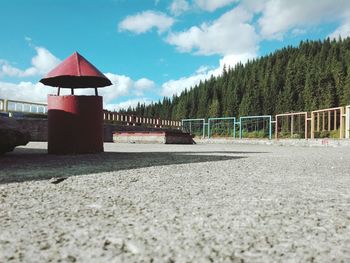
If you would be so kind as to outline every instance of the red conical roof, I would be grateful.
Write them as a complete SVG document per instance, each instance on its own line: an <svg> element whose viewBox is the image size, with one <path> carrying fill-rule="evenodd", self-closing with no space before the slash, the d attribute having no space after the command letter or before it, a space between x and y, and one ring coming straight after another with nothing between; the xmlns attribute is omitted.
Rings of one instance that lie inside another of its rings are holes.
<svg viewBox="0 0 350 263"><path fill-rule="evenodd" d="M76 52L74 53L46 75L40 82L46 85L57 87L66 88L89 88L102 87L112 85L111 81L102 73L94 66L82 56Z"/></svg>

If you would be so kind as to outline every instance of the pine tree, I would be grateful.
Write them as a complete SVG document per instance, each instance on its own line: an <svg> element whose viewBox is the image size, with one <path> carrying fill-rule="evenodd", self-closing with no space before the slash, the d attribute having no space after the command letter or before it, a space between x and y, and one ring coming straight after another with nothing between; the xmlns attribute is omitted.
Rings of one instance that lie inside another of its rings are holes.
<svg viewBox="0 0 350 263"><path fill-rule="evenodd" d="M308 111L317 109L350 104L350 38L345 39L317 41L304 41L297 47L288 46L269 55L255 60L248 61L245 65L239 63L233 68L224 68L221 76L216 77L212 76L194 87L189 87L180 94L146 106L142 104L127 110L145 116L159 116L171 119L216 117L227 116L237 117L245 115L275 114L293 111Z"/></svg>
<svg viewBox="0 0 350 263"><path fill-rule="evenodd" d="M307 73L306 77L305 86L303 91L304 109L305 111L309 111L316 110L318 105L317 101L316 90L316 86L314 69L312 69Z"/></svg>
<svg viewBox="0 0 350 263"><path fill-rule="evenodd" d="M346 77L344 87L342 98L342 102L345 103L342 105L350 105L350 66L348 66L347 74Z"/></svg>
<svg viewBox="0 0 350 263"><path fill-rule="evenodd" d="M219 103L218 99L214 99L209 107L208 117L209 116L213 118L214 117L220 117L219 110Z"/></svg>

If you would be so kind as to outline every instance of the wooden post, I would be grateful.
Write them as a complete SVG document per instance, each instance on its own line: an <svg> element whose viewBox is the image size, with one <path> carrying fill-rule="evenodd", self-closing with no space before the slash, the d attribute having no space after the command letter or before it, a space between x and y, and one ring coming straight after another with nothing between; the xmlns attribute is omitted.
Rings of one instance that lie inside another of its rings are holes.
<svg viewBox="0 0 350 263"><path fill-rule="evenodd" d="M345 137L345 138L349 139L350 135L350 106L347 106L346 109L346 115L345 115L346 121L345 130L346 128Z"/></svg>
<svg viewBox="0 0 350 263"><path fill-rule="evenodd" d="M326 130L325 129L325 112L323 112L322 115L322 131Z"/></svg>
<svg viewBox="0 0 350 263"><path fill-rule="evenodd" d="M305 115L305 139L308 139L308 117L306 112Z"/></svg>
<svg viewBox="0 0 350 263"><path fill-rule="evenodd" d="M329 111L327 111L328 115L328 131L331 131L331 112Z"/></svg>
<svg viewBox="0 0 350 263"><path fill-rule="evenodd" d="M311 139L314 139L314 122L315 122L314 118L314 114L315 113L311 112Z"/></svg>
<svg viewBox="0 0 350 263"><path fill-rule="evenodd" d="M334 130L336 130L337 124L337 113L335 109L334 111Z"/></svg>
<svg viewBox="0 0 350 263"><path fill-rule="evenodd" d="M317 112L317 129L316 129L318 133L320 130L320 126L319 128L320 122L320 114L321 113Z"/></svg>
<svg viewBox="0 0 350 263"><path fill-rule="evenodd" d="M291 115L291 138L293 136L294 124L294 115Z"/></svg>
<svg viewBox="0 0 350 263"><path fill-rule="evenodd" d="M6 98L4 101L4 107L3 107L5 112L8 112L8 101Z"/></svg>
<svg viewBox="0 0 350 263"><path fill-rule="evenodd" d="M344 115L343 117L344 113L344 109L342 106L340 109L340 135L339 135L341 140L342 139L344 138Z"/></svg>
<svg viewBox="0 0 350 263"><path fill-rule="evenodd" d="M277 141L278 137L278 117L276 114L275 119L276 122L275 123L275 138Z"/></svg>

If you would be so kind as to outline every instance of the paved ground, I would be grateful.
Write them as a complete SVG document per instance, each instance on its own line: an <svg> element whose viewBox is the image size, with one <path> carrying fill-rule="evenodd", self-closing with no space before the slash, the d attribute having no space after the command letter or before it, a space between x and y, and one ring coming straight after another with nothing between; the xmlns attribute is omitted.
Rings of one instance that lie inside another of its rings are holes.
<svg viewBox="0 0 350 263"><path fill-rule="evenodd" d="M350 147L299 147L225 144L173 145L105 144L106 153L94 155L62 156L46 155L44 143L32 143L0 158L0 262L205 262L343 262L350 262Z"/></svg>

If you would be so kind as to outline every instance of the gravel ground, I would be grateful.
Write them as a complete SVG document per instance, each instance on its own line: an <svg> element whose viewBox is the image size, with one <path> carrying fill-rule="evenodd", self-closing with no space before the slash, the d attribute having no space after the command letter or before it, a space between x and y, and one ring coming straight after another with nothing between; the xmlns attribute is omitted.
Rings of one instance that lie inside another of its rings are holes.
<svg viewBox="0 0 350 263"><path fill-rule="evenodd" d="M322 262L350 262L350 147L297 147L258 145L231 145L220 144L180 145L106 144L104 154L65 156L46 155L46 143L31 143L0 158L0 262Z"/></svg>

